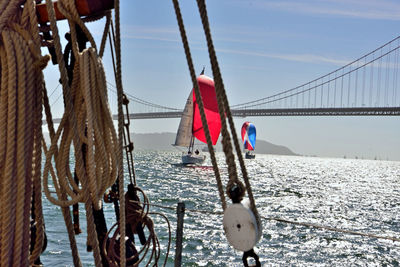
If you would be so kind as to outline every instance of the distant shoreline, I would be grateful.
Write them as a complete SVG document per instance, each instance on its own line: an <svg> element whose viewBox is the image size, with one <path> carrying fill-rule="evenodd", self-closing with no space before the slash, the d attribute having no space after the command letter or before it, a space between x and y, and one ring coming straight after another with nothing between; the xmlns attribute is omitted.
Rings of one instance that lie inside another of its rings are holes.
<svg viewBox="0 0 400 267"><path fill-rule="evenodd" d="M134 133L130 135L135 144L135 149L148 150L159 150L172 151L177 150L172 145L175 141L176 133L165 132L161 133ZM264 140L256 140L256 146L255 153L260 154L268 154L285 155L300 156L300 154L297 154L287 147L280 145L276 145L271 143ZM217 151L222 151L222 146L219 140L215 147ZM204 147L207 145L199 142L198 145Z"/></svg>
<svg viewBox="0 0 400 267"><path fill-rule="evenodd" d="M176 134L169 132L163 132L159 133L135 133L131 134L131 139L134 143L134 147L138 150L151 151L178 151L178 149L172 145L175 141ZM273 144L264 140L256 140L256 146L255 153L258 154L279 155L294 156L311 157L334 158L357 159L362 160L393 161L398 162L398 160L387 159L379 157L371 158L354 156L354 157L343 155L345 156L333 156L309 155L296 153L286 146ZM50 145L50 140L48 132L43 132L44 137L47 144ZM215 145L216 151L222 151L222 147L220 141ZM198 147L206 147L207 145L203 143L198 142Z"/></svg>

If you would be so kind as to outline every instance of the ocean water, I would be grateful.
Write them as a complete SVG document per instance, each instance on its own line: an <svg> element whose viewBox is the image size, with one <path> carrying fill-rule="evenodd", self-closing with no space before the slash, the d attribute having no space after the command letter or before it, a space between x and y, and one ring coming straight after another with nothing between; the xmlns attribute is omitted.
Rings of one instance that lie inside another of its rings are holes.
<svg viewBox="0 0 400 267"><path fill-rule="evenodd" d="M365 233L400 238L400 162L287 156L263 155L258 154L255 159L245 161L259 213L262 217L263 229L262 238L255 248L262 266L399 266L400 258L400 242L342 233L284 223L270 219L274 217L298 222L311 223ZM151 206L150 211L163 213L168 217L172 228L172 240L171 249L166 266L173 266L174 260L177 203L182 200L186 206L182 260L183 266L242 266L242 252L234 250L227 242L222 225L223 216L215 213L221 212L222 208L211 163L208 158L204 167L191 168L180 166L180 152L157 152L137 151L135 155L135 167L138 186L144 190L151 203L162 206ZM44 212L48 245L41 257L44 266L73 266L68 238L60 208L49 203L44 197ZM83 205L81 205L81 227L84 232L76 237L83 266L94 266L92 253L86 252L86 229ZM166 222L159 216L151 214L162 249L159 265L163 265L168 241L168 228ZM105 204L104 208L108 227L115 223L114 208L112 204ZM227 181L227 172L223 154L217 154L224 185Z"/></svg>

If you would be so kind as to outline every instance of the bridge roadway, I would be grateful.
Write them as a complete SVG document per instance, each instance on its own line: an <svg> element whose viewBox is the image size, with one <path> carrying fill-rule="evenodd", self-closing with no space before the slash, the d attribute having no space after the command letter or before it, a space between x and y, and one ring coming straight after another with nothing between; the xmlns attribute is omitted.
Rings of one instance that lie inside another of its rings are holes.
<svg viewBox="0 0 400 267"><path fill-rule="evenodd" d="M231 112L234 117L244 117L267 116L400 116L400 107L356 107L352 108L305 108L283 109L242 109L238 110L232 109ZM130 113L130 119L150 119L173 118L180 118L182 114L181 110L172 112L160 112L138 113ZM113 119L117 120L117 115L113 115Z"/></svg>
<svg viewBox="0 0 400 267"><path fill-rule="evenodd" d="M400 107L360 107L356 108L319 108L275 109L249 109L231 110L233 117L240 117L273 116L400 116ZM173 112L160 112L138 113L130 113L130 119L150 119L173 118L180 118L182 114L182 111L177 111ZM52 120L55 124L61 121L60 117ZM119 115L113 115L113 120L117 120ZM43 120L43 124L46 124L46 120Z"/></svg>

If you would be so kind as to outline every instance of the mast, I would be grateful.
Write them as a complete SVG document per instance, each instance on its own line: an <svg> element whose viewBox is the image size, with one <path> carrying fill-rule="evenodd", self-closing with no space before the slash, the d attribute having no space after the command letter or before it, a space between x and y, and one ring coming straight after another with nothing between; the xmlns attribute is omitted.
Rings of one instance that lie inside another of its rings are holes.
<svg viewBox="0 0 400 267"><path fill-rule="evenodd" d="M188 152L192 153L193 151L194 143L195 139L194 141L194 137L192 134L191 138Z"/></svg>
<svg viewBox="0 0 400 267"><path fill-rule="evenodd" d="M191 131L192 135L191 136L189 148L188 153L192 153L193 151L194 143L195 139L193 133L193 124L194 114L194 110L192 107L192 118L191 123L192 123L191 127ZM201 71L200 75L204 75L205 67L206 66L203 66L203 70ZM191 93L193 95L194 93L193 89ZM192 104L194 104L193 102L192 100ZM193 96L192 97L193 99Z"/></svg>
<svg viewBox="0 0 400 267"><path fill-rule="evenodd" d="M194 138L195 140L193 133L193 129L194 113L194 109L192 106L191 122L192 126L191 124L191 136L189 148L188 153L192 153L193 152L194 142ZM192 90L192 100L193 98L194 90ZM192 101L192 105L194 105L194 101ZM202 73L204 73L204 68L203 71Z"/></svg>

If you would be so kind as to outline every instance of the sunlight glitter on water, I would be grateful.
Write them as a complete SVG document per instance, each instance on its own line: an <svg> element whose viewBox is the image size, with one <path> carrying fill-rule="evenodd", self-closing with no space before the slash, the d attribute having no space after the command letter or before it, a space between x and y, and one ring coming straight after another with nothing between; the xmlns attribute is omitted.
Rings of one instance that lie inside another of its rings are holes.
<svg viewBox="0 0 400 267"><path fill-rule="evenodd" d="M283 223L268 219L275 217L294 221L311 223L386 236L400 237L400 191L399 187L400 162L321 158L296 157L267 155L257 155L255 159L245 161L253 191L263 224L263 237L255 249L263 266L328 266L359 265L398 265L400 256L399 243L395 242L328 231ZM179 200L185 202L186 208L184 231L183 266L241 266L242 253L233 249L227 242L222 226L222 216L210 212L221 212L222 208L212 168L187 168L172 164L180 162L180 153L166 152L140 152L135 153L135 168L138 185L144 190L152 203L175 208ZM54 244L50 242L46 252L42 256L42 262L46 265L61 263L65 265L71 265L72 261L69 250L68 239L60 210L54 208L44 199L46 227L50 239L63 240L62 244L57 244L57 249L51 248ZM154 218L157 232L164 248L168 239L166 225L160 218ZM152 211L166 213L171 222L173 237L176 229L176 211L152 207ZM227 172L223 155L218 153L218 161L224 186L227 182ZM104 205L108 228L115 221L113 207ZM81 255L84 266L93 266L92 255L83 250ZM174 244L172 244L168 266L173 266ZM85 238L83 234L79 239L80 249L85 247ZM50 251L62 251L56 260ZM212 166L208 158L205 165ZM81 221L84 232L84 216ZM196 212L189 210L201 210Z"/></svg>

